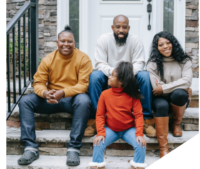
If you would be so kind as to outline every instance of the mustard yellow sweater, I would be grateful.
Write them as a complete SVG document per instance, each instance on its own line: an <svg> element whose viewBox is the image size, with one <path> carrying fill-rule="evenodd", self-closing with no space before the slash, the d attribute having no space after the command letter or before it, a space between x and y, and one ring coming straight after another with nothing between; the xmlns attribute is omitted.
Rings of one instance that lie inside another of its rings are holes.
<svg viewBox="0 0 200 169"><path fill-rule="evenodd" d="M37 71L34 76L34 81L33 85L34 91L38 96L43 97L43 95L44 91L53 89L58 90L63 90L65 94L65 97L71 97L78 94L86 92L88 88L89 82L89 76L93 70L92 63L90 59L87 55L76 48L75 48L72 54L68 56L64 56L60 54L58 50L56 50L46 56L41 62L39 66Z"/></svg>

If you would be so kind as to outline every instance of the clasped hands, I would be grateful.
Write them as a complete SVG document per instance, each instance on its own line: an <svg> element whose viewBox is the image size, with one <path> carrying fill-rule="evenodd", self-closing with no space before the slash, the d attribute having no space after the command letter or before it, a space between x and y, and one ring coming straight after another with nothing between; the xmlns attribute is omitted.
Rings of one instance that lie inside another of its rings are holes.
<svg viewBox="0 0 200 169"><path fill-rule="evenodd" d="M47 103L52 104L57 104L62 97L64 97L64 95L65 95L63 90L59 90L51 89L53 90L45 91L43 94L44 98L48 99L47 100Z"/></svg>

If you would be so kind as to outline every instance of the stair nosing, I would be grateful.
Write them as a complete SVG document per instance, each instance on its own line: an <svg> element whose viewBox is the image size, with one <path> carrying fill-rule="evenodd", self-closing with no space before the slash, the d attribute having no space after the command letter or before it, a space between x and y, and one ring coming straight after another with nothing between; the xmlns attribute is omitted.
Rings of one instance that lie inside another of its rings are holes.
<svg viewBox="0 0 200 169"><path fill-rule="evenodd" d="M70 131L72 130L36 130L36 141L39 142L60 142L64 143L69 142L70 138ZM173 137L171 132L168 135L168 143L183 143L193 137L200 132L198 131L181 131L183 132L183 136L181 137ZM20 142L20 137L21 133L19 128L18 131L12 131L9 133L7 133L7 142ZM83 143L92 143L94 139L95 136L91 137L84 137L82 140ZM147 143L158 143L157 138L150 138L145 136L147 135L144 135L145 139L146 139ZM116 143L124 143L126 142L121 139L120 139L115 142Z"/></svg>

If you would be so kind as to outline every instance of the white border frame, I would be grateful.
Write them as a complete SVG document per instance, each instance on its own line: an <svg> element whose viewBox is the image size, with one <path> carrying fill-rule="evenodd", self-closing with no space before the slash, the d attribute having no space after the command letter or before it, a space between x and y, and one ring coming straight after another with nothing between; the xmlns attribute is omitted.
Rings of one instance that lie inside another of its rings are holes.
<svg viewBox="0 0 200 169"><path fill-rule="evenodd" d="M125 3L127 4L132 3L130 4L134 3L138 4L139 3L143 3L143 0L137 1L107 1L99 0L101 4L102 3L108 3L112 4L113 3L118 4Z"/></svg>
<svg viewBox="0 0 200 169"><path fill-rule="evenodd" d="M63 30L64 30L65 25L68 24L69 24L69 0L57 0L57 35Z"/></svg>
<svg viewBox="0 0 200 169"><path fill-rule="evenodd" d="M185 12L186 4L185 0L174 0L174 29L173 27L174 31L174 36L178 39L180 43L183 48L184 50L185 48L185 26L186 28L185 23ZM161 11L161 23L160 28L161 26L161 31L163 31L163 7L164 3L162 2L165 0L161 0L161 7L160 5Z"/></svg>

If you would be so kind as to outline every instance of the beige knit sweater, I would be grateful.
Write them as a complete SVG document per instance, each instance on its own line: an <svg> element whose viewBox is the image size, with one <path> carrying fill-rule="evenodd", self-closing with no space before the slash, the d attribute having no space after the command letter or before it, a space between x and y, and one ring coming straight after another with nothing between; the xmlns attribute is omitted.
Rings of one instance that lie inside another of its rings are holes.
<svg viewBox="0 0 200 169"><path fill-rule="evenodd" d="M167 94L172 92L176 89L182 89L187 90L191 85L193 75L192 70L192 64L190 60L189 60L184 64L180 64L171 57L165 57L163 61L163 67L164 75L163 80L162 82L160 76L157 72L157 66L155 62L149 62L147 66L147 71L149 72L150 76L151 83L154 90L157 87L155 82L155 78L162 87L163 91L163 94Z"/></svg>

